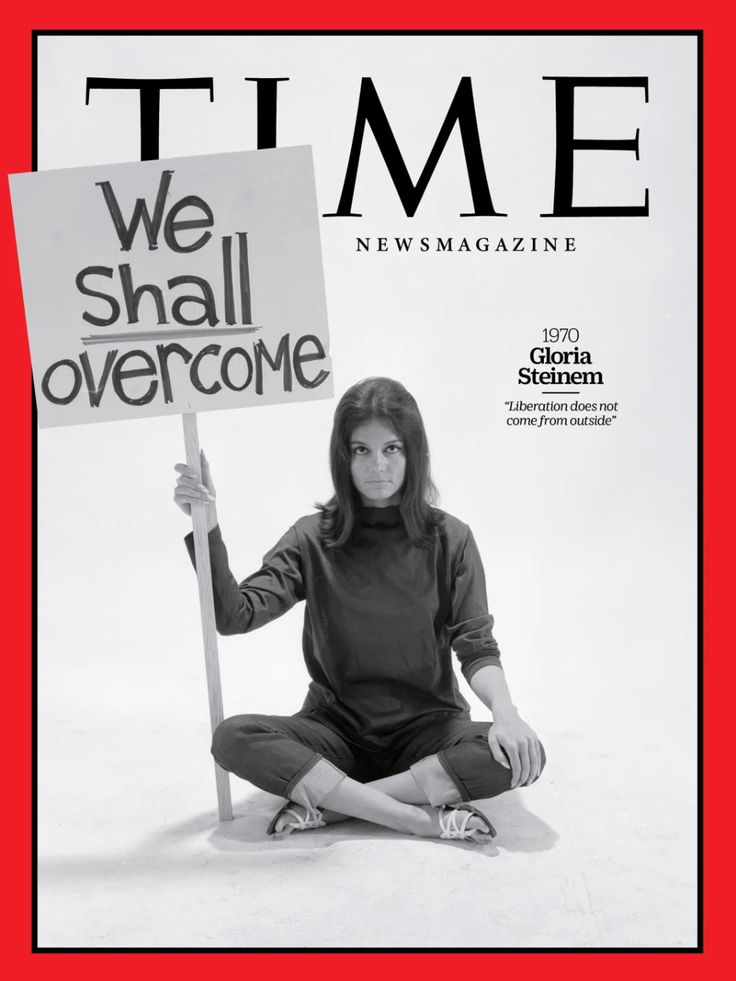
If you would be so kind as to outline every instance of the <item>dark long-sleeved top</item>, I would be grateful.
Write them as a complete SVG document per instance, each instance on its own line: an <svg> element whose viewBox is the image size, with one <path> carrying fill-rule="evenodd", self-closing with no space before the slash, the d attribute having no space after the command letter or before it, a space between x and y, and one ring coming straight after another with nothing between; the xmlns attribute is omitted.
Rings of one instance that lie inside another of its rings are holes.
<svg viewBox="0 0 736 981"><path fill-rule="evenodd" d="M498 646L492 634L493 618L488 614L484 572L477 546L467 525L438 508L432 548L424 548L411 544L397 506L359 509L351 541L339 549L326 549L320 536L320 513L299 518L263 559L263 567L238 584L230 570L227 551L218 525L208 534L217 630L222 634L247 633L280 616L301 600L306 600L302 650L311 680L303 709L316 709L363 746L386 748L398 728L424 714L443 712L469 716L469 705L460 693L452 665L451 648L455 651L466 680L484 665L500 665ZM193 535L184 539L194 563Z"/></svg>

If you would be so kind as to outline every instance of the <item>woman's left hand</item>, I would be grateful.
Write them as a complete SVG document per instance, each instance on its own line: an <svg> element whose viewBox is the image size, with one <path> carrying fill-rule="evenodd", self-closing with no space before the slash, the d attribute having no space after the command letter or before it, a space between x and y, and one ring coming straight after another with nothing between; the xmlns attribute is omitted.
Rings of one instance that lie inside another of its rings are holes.
<svg viewBox="0 0 736 981"><path fill-rule="evenodd" d="M511 787L527 786L534 782L540 775L543 763L541 744L535 732L515 711L495 716L489 732L488 740L491 753L495 760L512 771Z"/></svg>

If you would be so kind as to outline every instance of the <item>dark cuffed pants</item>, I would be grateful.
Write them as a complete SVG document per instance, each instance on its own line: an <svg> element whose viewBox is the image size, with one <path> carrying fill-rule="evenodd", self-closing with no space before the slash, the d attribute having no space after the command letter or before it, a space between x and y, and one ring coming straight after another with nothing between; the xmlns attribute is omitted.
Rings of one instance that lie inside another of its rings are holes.
<svg viewBox="0 0 736 981"><path fill-rule="evenodd" d="M390 749L374 750L360 746L317 711L312 710L285 717L253 714L235 716L222 721L213 734L212 754L220 766L266 791L297 802L312 812L346 774L362 783L410 770L432 805L438 805L493 797L510 789L511 772L492 757L488 744L489 723L472 721L452 714L431 715L418 718L398 731Z"/></svg>

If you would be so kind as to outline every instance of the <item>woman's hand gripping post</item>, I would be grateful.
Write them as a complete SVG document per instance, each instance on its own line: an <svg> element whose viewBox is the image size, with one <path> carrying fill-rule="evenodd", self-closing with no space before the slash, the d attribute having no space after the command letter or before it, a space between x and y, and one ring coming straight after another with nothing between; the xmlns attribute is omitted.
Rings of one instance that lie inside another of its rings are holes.
<svg viewBox="0 0 736 981"><path fill-rule="evenodd" d="M174 500L185 514L190 515L192 503L202 503L206 505L207 531L211 531L218 523L216 507L216 493L209 464L205 456L204 451L200 451L202 476L201 483L197 478L192 468L183 463L177 463L174 469L179 475L176 482L174 493Z"/></svg>

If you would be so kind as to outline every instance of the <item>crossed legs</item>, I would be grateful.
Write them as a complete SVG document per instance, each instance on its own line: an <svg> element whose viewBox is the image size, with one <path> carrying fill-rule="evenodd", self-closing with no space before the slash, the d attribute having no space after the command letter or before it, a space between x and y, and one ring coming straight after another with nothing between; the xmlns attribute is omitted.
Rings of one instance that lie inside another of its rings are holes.
<svg viewBox="0 0 736 981"><path fill-rule="evenodd" d="M509 771L493 760L487 742L488 724L474 723L462 718L444 717L405 727L401 748L391 754L391 774L369 781L359 781L363 767L355 746L311 714L284 717L257 715L236 716L224 721L214 734L212 752L219 765L267 791L286 798L302 808L301 814L314 815L318 806L326 823L355 817L418 836L438 837L441 829L437 810L440 805L494 796L510 787ZM484 823L481 817L467 817L467 831L483 831ZM284 831L293 819L286 813L279 818L275 831Z"/></svg>

